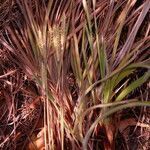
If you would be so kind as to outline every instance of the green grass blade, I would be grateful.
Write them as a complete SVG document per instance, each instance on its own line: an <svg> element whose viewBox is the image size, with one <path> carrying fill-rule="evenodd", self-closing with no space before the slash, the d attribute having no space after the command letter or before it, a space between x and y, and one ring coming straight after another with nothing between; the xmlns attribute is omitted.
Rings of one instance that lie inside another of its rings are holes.
<svg viewBox="0 0 150 150"><path fill-rule="evenodd" d="M142 85L143 83L147 81L147 80L150 76L150 71L149 71L146 73L141 77L140 78L133 82L120 93L116 99L116 101L121 101L124 97L125 99L125 95L126 96L135 89Z"/></svg>
<svg viewBox="0 0 150 150"><path fill-rule="evenodd" d="M150 107L150 102L133 102L125 104L124 104L120 106L118 106L114 108L111 109L107 112L101 116L98 117L94 123L93 123L88 131L85 136L82 143L83 147L84 150L87 150L87 147L88 141L94 129L98 123L102 120L106 119L107 117L120 110L132 107L137 107L146 106Z"/></svg>

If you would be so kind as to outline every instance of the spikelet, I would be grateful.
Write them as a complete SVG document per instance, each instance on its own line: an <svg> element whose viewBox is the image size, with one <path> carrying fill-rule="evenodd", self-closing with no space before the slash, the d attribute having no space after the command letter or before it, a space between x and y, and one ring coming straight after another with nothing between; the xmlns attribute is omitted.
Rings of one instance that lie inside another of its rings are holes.
<svg viewBox="0 0 150 150"><path fill-rule="evenodd" d="M49 24L48 29L48 40L47 44L49 48L53 47L53 30L51 26Z"/></svg>
<svg viewBox="0 0 150 150"><path fill-rule="evenodd" d="M62 17L61 23L60 25L56 24L53 25L53 27L49 26L48 27L48 47L50 47L55 51L56 55L56 60L59 62L63 53L65 45L66 33L66 17L64 14Z"/></svg>
<svg viewBox="0 0 150 150"><path fill-rule="evenodd" d="M40 29L36 32L38 33L38 37L37 42L39 50L42 56L44 56L44 51L43 51L45 43L43 40L42 33Z"/></svg>
<svg viewBox="0 0 150 150"><path fill-rule="evenodd" d="M60 57L61 47L61 36L60 27L58 25L54 25L53 28L53 47L56 52L56 57L57 61L60 61Z"/></svg>
<svg viewBox="0 0 150 150"><path fill-rule="evenodd" d="M61 28L60 26L61 40L61 46L63 50L65 46L66 32L66 26L67 28L66 22L66 18L65 14L63 14L62 19Z"/></svg>

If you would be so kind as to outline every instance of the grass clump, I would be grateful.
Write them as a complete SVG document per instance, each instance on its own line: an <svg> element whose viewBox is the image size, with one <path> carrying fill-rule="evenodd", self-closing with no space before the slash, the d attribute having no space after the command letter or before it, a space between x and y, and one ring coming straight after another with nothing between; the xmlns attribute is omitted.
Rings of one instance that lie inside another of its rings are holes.
<svg viewBox="0 0 150 150"><path fill-rule="evenodd" d="M104 0L99 2L82 0L76 1L68 0L60 1L28 0L24 1L14 0L11 7L17 7L20 14L18 20L9 20L9 24L4 28L0 36L1 52L7 51L4 55L8 55L8 61L11 65L11 71L5 70L7 66L5 58L1 64L2 72L0 76L0 81L3 88L10 87L10 95L2 90L2 96L5 101L9 97L11 103L7 106L12 108L12 110L8 109L4 116L8 116L11 118L3 119L6 123L12 122L12 128L10 136L15 142L14 149L21 145L21 139L26 139L23 149L28 142L28 149L34 148L39 149L43 146L46 150L53 149L115 149L117 136L119 128L115 122L119 123L123 114L123 109L140 106L150 106L150 102L148 100L147 91L142 90L142 87L147 86L150 75L149 44L149 29L148 16L150 5L149 0L145 0L141 3L138 1L126 1L118 0L114 1ZM32 120L30 124L34 124L31 130L22 136L24 131L20 131L20 123L24 124L25 117L18 114L25 111L19 111L28 107L31 109L25 114ZM10 147L11 143L7 138L3 139L0 147L6 146ZM33 116L28 114L33 110ZM119 110L120 117L116 117ZM19 70L23 73L19 79L20 74ZM104 138L97 136L103 134ZM18 121L13 121L18 117ZM25 105L20 105L25 102Z"/></svg>

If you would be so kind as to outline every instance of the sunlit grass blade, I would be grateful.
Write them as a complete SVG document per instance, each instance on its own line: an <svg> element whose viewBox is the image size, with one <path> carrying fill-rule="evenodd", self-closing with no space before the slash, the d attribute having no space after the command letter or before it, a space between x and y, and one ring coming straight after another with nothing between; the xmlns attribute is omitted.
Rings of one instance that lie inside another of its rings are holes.
<svg viewBox="0 0 150 150"><path fill-rule="evenodd" d="M147 72L141 77L134 81L121 92L116 99L116 101L120 101L124 98L131 92L142 85L143 83L147 81L150 76L150 71Z"/></svg>
<svg viewBox="0 0 150 150"><path fill-rule="evenodd" d="M135 39L135 35L136 36L139 29L143 21L149 10L150 6L150 1L148 0L144 3L143 8L133 28L132 29L132 30L126 41L126 42L121 50L118 55L118 56L115 61L114 65L118 64L119 61L124 57L125 53L127 53L131 48Z"/></svg>
<svg viewBox="0 0 150 150"><path fill-rule="evenodd" d="M117 23L118 23L118 28L117 26L115 41L113 46L112 57L111 62L114 62L114 60L116 56L117 50L119 43L120 38L123 28L125 24L125 21L127 20L125 20L130 10L134 5L136 1L135 0L131 2L130 0L129 0L125 7L119 16Z"/></svg>

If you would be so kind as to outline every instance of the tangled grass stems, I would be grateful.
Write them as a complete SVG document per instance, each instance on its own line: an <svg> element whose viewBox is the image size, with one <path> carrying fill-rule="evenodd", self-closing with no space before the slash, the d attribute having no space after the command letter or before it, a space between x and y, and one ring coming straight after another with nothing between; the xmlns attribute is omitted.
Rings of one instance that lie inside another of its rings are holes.
<svg viewBox="0 0 150 150"><path fill-rule="evenodd" d="M103 144L104 149L114 149L115 132L113 130L113 120L115 115L110 115L124 108L139 106L149 106L149 102L140 102L140 95L136 96L132 93L144 85L149 80L149 65L150 61L148 57L149 39L149 26L146 22L150 4L149 0L145 0L138 6L137 0L124 2L120 0L114 1L104 0L99 2L82 0L77 1L67 0L56 1L34 0L30 1L16 0L15 2L22 16L18 21L11 21L9 25L4 29L5 31L0 37L0 42L3 46L2 47L11 53L10 57L11 61L21 68L27 77L33 80L38 88L43 99L42 103L44 108L43 118L44 118L44 142L45 149L65 149L66 144L68 148L81 149L86 149L91 148L95 149L95 142L88 142L91 134L96 138L96 134L93 130L101 133L97 125L99 123L104 127L107 145ZM81 114L85 115L89 110L91 114L85 119ZM12 75L11 74L0 75L0 79ZM97 107L101 107L100 112L95 111ZM138 101L132 103L131 99L137 99ZM72 74L72 77L69 79L67 74ZM112 137L108 137L112 131ZM141 74L139 70L144 71ZM123 100L128 99L128 102ZM103 106L111 106L109 107L102 107ZM95 122L92 121L94 117ZM141 29L142 25L144 29Z"/></svg>
<svg viewBox="0 0 150 150"><path fill-rule="evenodd" d="M146 106L150 107L150 102L130 102L132 103L125 104L118 106L115 107L109 110L108 112L101 116L99 116L91 126L87 132L84 138L82 144L83 142L83 149L86 150L87 150L88 141L95 127L100 121L101 120L105 119L106 118L116 112L120 110L125 109L131 107L137 107Z"/></svg>

